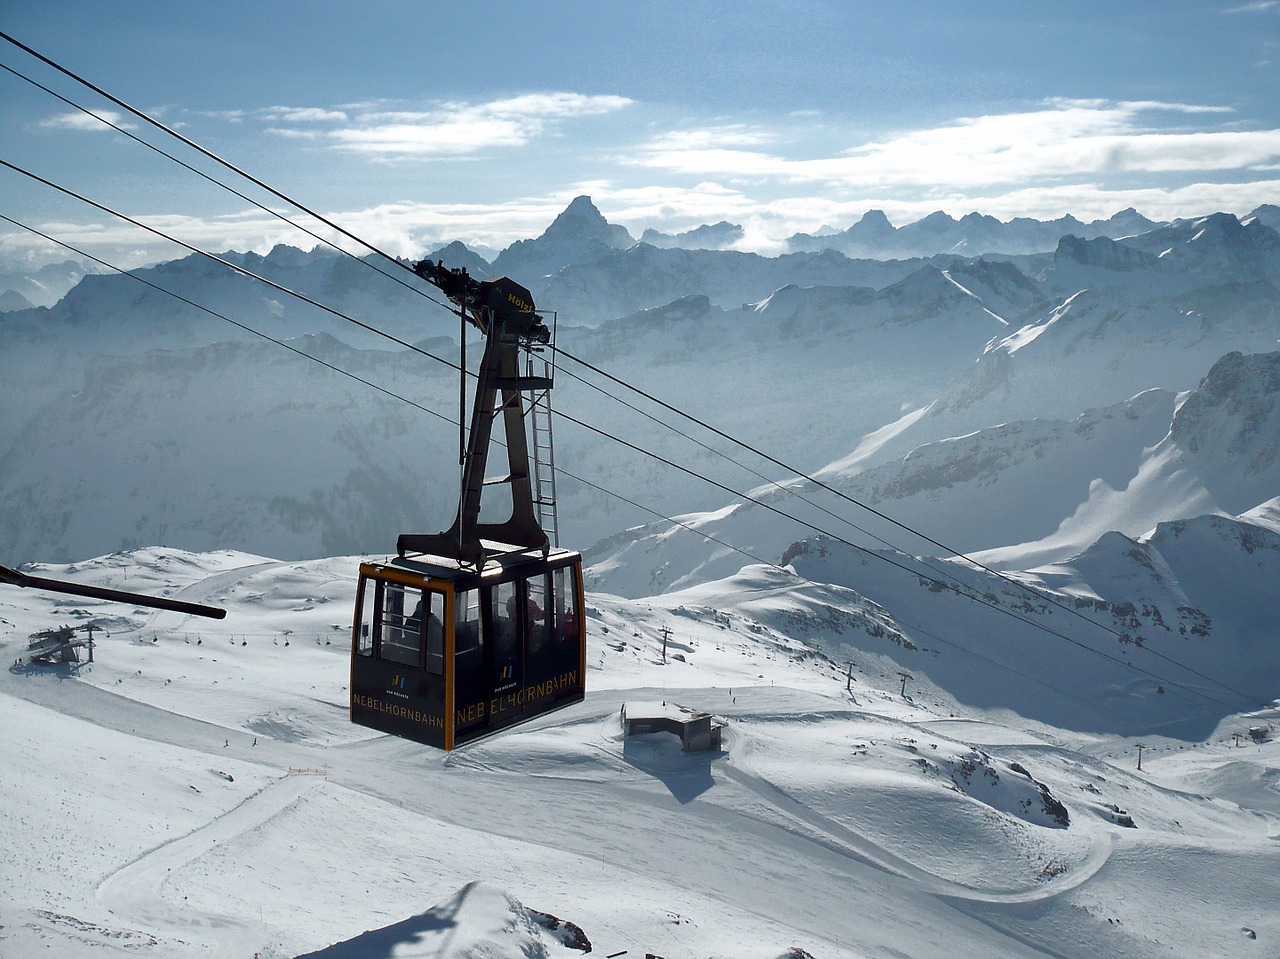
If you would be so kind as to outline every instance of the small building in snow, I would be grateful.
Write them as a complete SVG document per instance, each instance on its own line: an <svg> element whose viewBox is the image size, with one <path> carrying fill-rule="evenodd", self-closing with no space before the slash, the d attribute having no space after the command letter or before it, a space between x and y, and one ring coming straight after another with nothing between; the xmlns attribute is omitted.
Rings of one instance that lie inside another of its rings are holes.
<svg viewBox="0 0 1280 959"><path fill-rule="evenodd" d="M721 734L725 724L714 720L710 714L666 701L643 701L623 704L621 712L624 735L629 736L664 731L673 733L679 737L685 751L719 750L721 746Z"/></svg>

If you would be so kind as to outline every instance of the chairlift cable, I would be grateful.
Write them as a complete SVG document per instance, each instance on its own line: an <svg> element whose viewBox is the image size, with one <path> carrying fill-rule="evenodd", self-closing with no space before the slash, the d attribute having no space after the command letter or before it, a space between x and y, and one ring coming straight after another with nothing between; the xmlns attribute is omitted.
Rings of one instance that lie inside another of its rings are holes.
<svg viewBox="0 0 1280 959"><path fill-rule="evenodd" d="M14 171L162 238L213 261L245 277L257 280L277 290L394 343L456 370L459 365L376 327L326 305L306 295L177 238L126 214L122 213L1 158L0 165Z"/></svg>
<svg viewBox="0 0 1280 959"><path fill-rule="evenodd" d="M153 289L214 317L223 320L240 329L270 342L397 400L405 403L421 411L454 424L451 418L419 403L305 351L299 349L286 342L193 301L187 297L158 285L137 274L124 269L4 214L0 212L0 218L120 274L127 276Z"/></svg>
<svg viewBox="0 0 1280 959"><path fill-rule="evenodd" d="M0 218L115 272L129 277L149 287L333 371L452 425L457 425L450 417L291 345L155 283L0 212ZM684 529L720 546L737 553L758 564L780 570L786 568L761 557L742 547L732 544L567 470L561 469L564 476L649 514L662 522ZM1005 663L938 635L917 624L910 623L898 613L890 613L894 621L914 632L940 643L1089 706L1100 708L1117 716L1121 714L1102 704L1092 702ZM270 636L274 633L244 635ZM829 585L807 581L814 585Z"/></svg>
<svg viewBox="0 0 1280 959"><path fill-rule="evenodd" d="M274 210L157 146L141 138L107 118L96 113L1 62L0 68L25 81L71 107L107 126L137 143L176 163L191 172L339 252L367 265L402 286L461 316L460 312L432 296L429 292L379 268L279 212ZM671 425L640 409L601 387L567 370L562 370L566 375L597 391L719 457L753 474L763 481L808 503L816 509L891 548L892 544L789 488ZM460 458L465 447L465 439L460 437ZM290 204L302 209L301 205L289 198ZM465 345L464 341L462 366L465 367ZM745 444L733 441L745 448Z"/></svg>
<svg viewBox="0 0 1280 959"><path fill-rule="evenodd" d="M863 509L901 529L957 557L990 574L995 576L1040 599L1118 638L1123 638L1123 634L1116 630L1086 616L1082 613L1025 583L1015 579L1000 571L981 563L962 551L954 550L939 541L920 531L891 517L879 510L852 497L803 471L795 469L780 460L737 438L659 399L651 394L620 379L592 364L572 354L557 347L557 352L619 385L632 390L674 413L690 420L718 435L750 451L785 470ZM394 263L404 269L410 269L407 265L337 224L225 159L99 87L73 71L61 65L6 33L0 30L0 39L4 39L54 69L97 93L116 105L175 138L209 158L246 179L280 199L304 212L374 253ZM1172 664L1184 669L1237 695L1248 698L1243 692L1201 673L1154 649L1147 649L1150 653ZM457 366L374 329L373 327L364 327L385 336L392 340L456 368ZM259 278L284 292L297 296L324 309L328 309L271 281ZM419 288L409 286L444 308L451 309ZM227 262L210 254L203 254L223 263ZM852 527L866 533L854 524L850 523ZM16 75L23 76L15 71L9 70ZM350 320L360 325L359 321Z"/></svg>
<svg viewBox="0 0 1280 959"><path fill-rule="evenodd" d="M155 290L303 357L324 367L455 426L459 423L450 417L291 345L157 284L20 221L0 213L0 218L117 273L131 278ZM726 542L609 489L577 475L568 470L560 469L561 474L592 489L618 499L628 505L649 513L660 520L693 532L712 542L736 552L757 563L782 568L741 547ZM501 440L495 438L494 442L503 445Z"/></svg>
<svg viewBox="0 0 1280 959"><path fill-rule="evenodd" d="M784 485L781 481L773 479L663 420L569 370L561 368L562 373L596 391L707 451L755 476L784 494L795 498L837 521L874 540L890 550L901 551L893 543L814 501L795 488ZM915 557L921 564L943 578L953 582L962 589L970 589L956 579L955 574L940 569L923 557ZM734 441L738 446L744 446L740 441Z"/></svg>
<svg viewBox="0 0 1280 959"><path fill-rule="evenodd" d="M245 276L256 279L276 289L455 369L460 368L451 362L246 269L169 235L0 158L0 164L59 191L215 261ZM637 445L561 411L556 411L559 417L703 481L735 497L749 501L811 530L935 584L959 595L967 595L954 585L924 574L873 550L868 549L791 514L765 501L755 498ZM1191 688L1116 657L1042 624L1036 624L997 602L993 603L982 596L969 595L970 599L1020 621L1030 624L1079 647L1165 683L1187 689ZM1252 697L1170 659L1173 664L1253 702ZM1199 692L1202 697L1226 706L1231 705ZM1101 626L1086 618L1089 623Z"/></svg>
<svg viewBox="0 0 1280 959"><path fill-rule="evenodd" d="M435 298L421 287L406 283L398 278L378 268L368 261L358 257L329 240L317 234L280 213L271 209L222 182L195 168L169 153L138 137L107 119L99 116L93 112L6 65L0 64L7 71L30 83L54 97L109 126L133 140L172 160L190 171L223 188L235 195L331 247L339 252L365 264L403 286L416 292L451 312L455 312L462 316L461 312ZM0 33L1 36L67 75L145 120L168 133L260 186L297 208L306 212L360 243L367 248L379 253L403 267L403 264L352 234L309 210L306 206L271 187L232 164L213 154L194 142L176 132L95 86L68 69L64 68L20 43L7 35ZM622 404L636 411L682 436L694 443L752 473L766 482L798 498L831 517L874 539L889 548L894 548L886 540L858 526L846 518L840 516L812 501L799 492L784 486L778 481L770 479L757 471L752 470L720 451L715 450L671 425L639 410L619 397L588 381L568 371L564 371L568 375ZM629 388L637 389L616 378L590 365L573 355L562 351L564 355ZM739 446L762 455L748 444L726 434L719 433L725 438ZM672 407L667 407L678 414L706 426L696 419ZM465 339L463 340L464 360L460 365L465 379ZM635 391L661 404L666 405L640 390ZM793 473L798 471L789 469L786 465L773 461ZM947 575L926 563L925 565L943 575ZM460 429L466 428L460 424Z"/></svg>
<svg viewBox="0 0 1280 959"><path fill-rule="evenodd" d="M1230 704L1178 682L1163 677L1142 667L1084 643L1048 626L1028 619L1000 603L989 600L983 596L964 593L957 587L935 577L928 576L879 552L860 546L789 513L767 502L752 497L677 463L560 411L560 417L607 438L634 451L647 455L678 471L699 479L729 494L755 504L865 554L971 600L1068 642L1086 651L1165 683L1182 688L1226 707ZM1256 701L1253 697L1235 690L1230 690L1250 702ZM1190 672L1195 671L1175 663ZM1209 680L1228 689L1224 684Z"/></svg>

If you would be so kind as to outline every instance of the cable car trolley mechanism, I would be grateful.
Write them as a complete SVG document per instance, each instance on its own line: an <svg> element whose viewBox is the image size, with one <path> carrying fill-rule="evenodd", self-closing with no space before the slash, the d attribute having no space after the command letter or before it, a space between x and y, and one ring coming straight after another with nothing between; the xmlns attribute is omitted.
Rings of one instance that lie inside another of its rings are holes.
<svg viewBox="0 0 1280 959"><path fill-rule="evenodd" d="M470 425L460 446L462 473L458 513L451 529L435 534L401 534L394 559L360 565L352 637L350 714L353 722L447 750L532 717L583 700L586 646L580 554L552 544L556 531L549 406L554 364L541 356L554 355L553 337L526 288L504 276L478 281L465 271L424 260L412 266L415 273L440 288L456 306L460 317L481 331L485 344L477 375ZM480 523L482 490L499 482L510 487L511 516L501 523ZM501 417L509 473L486 480L485 470L494 424ZM533 423L532 464L525 414ZM465 335L461 368L466 390Z"/></svg>

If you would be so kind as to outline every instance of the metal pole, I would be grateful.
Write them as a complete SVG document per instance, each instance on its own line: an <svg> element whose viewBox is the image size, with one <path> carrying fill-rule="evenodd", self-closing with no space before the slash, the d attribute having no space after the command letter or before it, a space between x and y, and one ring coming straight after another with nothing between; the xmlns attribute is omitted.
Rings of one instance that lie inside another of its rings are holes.
<svg viewBox="0 0 1280 959"><path fill-rule="evenodd" d="M220 608L141 594L34 576L0 565L0 581L21 587L31 587L61 593L174 611L217 619L225 619L226 611Z"/></svg>

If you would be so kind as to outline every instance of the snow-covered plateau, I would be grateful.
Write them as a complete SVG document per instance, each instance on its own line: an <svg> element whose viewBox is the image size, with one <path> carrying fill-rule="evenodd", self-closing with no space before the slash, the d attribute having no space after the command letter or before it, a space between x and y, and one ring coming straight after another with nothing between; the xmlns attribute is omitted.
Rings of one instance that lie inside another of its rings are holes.
<svg viewBox="0 0 1280 959"><path fill-rule="evenodd" d="M0 564L35 575L222 606L223 621L0 584L0 958L535 959L584 955L705 959L1280 956L1280 210L1154 224L1132 210L1092 224L933 216L897 229L875 210L845 232L795 237L777 258L736 251L730 222L638 243L581 197L545 231L486 261L457 243L432 252L448 264L517 277L559 321L555 405L561 541L584 552L588 646L585 700L446 753L351 724L348 712L353 605L359 561L392 552L397 533L441 530L457 508L458 319L350 258L286 248L223 257L343 313L339 316L196 255L120 276L71 262L0 286ZM682 704L724 723L720 750L687 753L669 732L623 736L626 703ZM93 627L93 663L30 663L28 636L57 626ZM602 369L703 420L696 424L598 374ZM374 336L347 317L384 329L415 349Z"/></svg>

